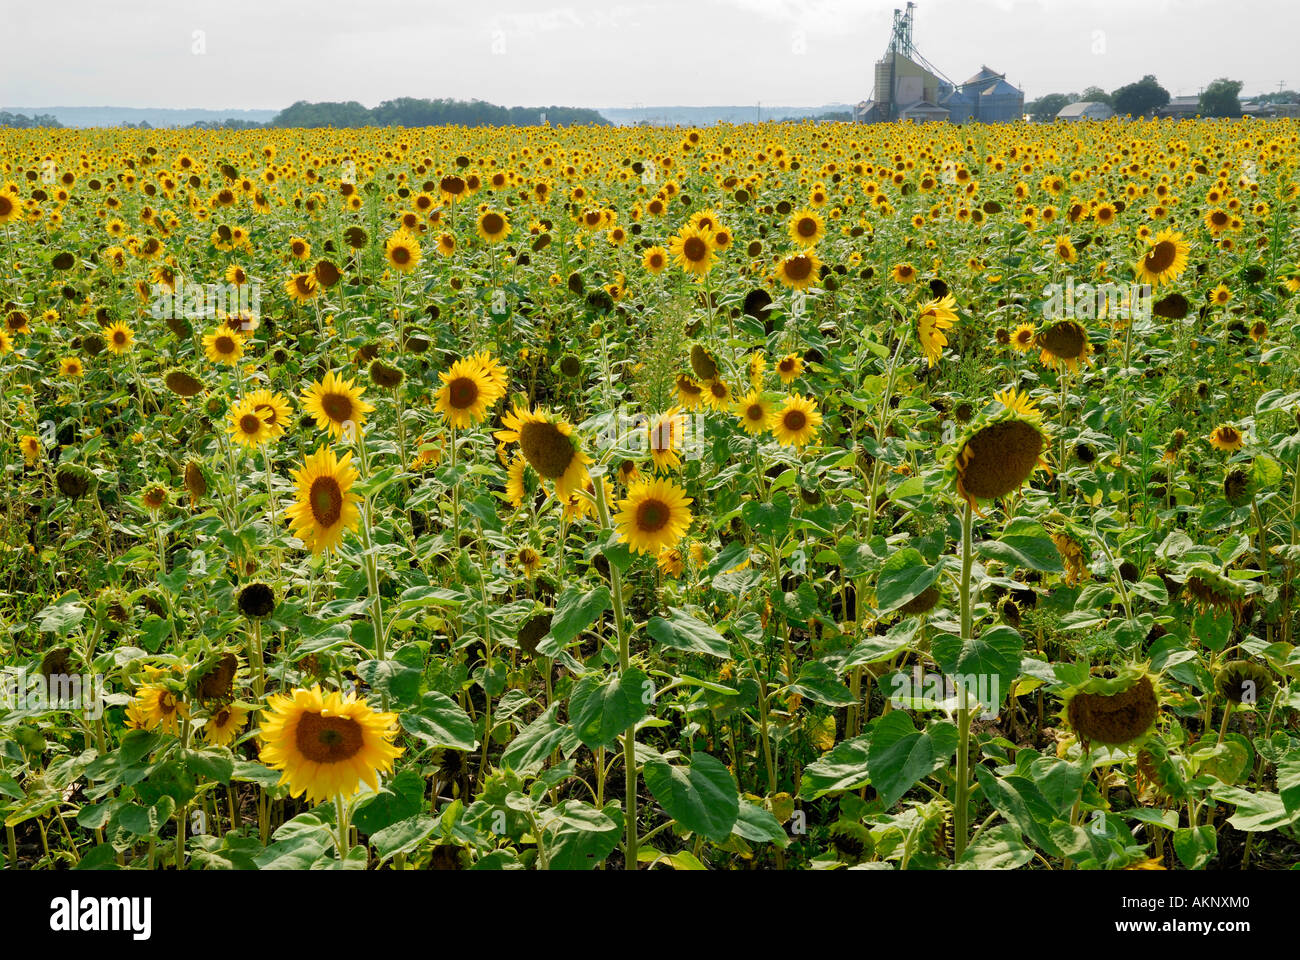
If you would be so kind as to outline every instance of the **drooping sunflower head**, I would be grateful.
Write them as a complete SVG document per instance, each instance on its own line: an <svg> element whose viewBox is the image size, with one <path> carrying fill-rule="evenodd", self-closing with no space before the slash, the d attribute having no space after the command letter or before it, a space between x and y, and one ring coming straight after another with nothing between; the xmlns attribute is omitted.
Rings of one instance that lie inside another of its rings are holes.
<svg viewBox="0 0 1300 960"><path fill-rule="evenodd" d="M503 419L505 430L495 432L494 437L506 443L517 442L526 460L541 477L554 485L556 497L562 500L586 483L589 478L586 465L591 462L579 447L571 425L562 419L557 419L540 410L530 411L517 405Z"/></svg>
<svg viewBox="0 0 1300 960"><path fill-rule="evenodd" d="M1235 612L1240 610L1248 591L1247 581L1236 580L1224 575L1220 570L1206 562L1196 562L1174 579L1182 579L1184 584L1183 597L1203 611Z"/></svg>
<svg viewBox="0 0 1300 960"><path fill-rule="evenodd" d="M1219 450L1231 453L1240 450L1244 444L1244 437L1241 431L1233 424L1225 423L1216 427L1207 438L1211 445Z"/></svg>
<svg viewBox="0 0 1300 960"><path fill-rule="evenodd" d="M274 611L276 603L275 590L269 585L260 581L254 581L241 588L237 596L237 606L242 614L251 619L262 619L269 616Z"/></svg>
<svg viewBox="0 0 1300 960"><path fill-rule="evenodd" d="M1118 669L1108 668L1103 676L1093 676L1066 691L1063 715L1082 743L1089 745L1094 743L1113 747L1129 745L1144 739L1160 716L1160 682L1141 665L1127 665Z"/></svg>
<svg viewBox="0 0 1300 960"><path fill-rule="evenodd" d="M950 294L923 304L918 318L917 334L929 366L934 366L941 357L943 349L949 343L945 331L952 327L958 319L955 310L955 298Z"/></svg>
<svg viewBox="0 0 1300 960"><path fill-rule="evenodd" d="M86 495L92 488L96 481L95 475L86 467L70 462L63 462L59 466L55 474L56 485L62 494L72 500L78 500Z"/></svg>
<svg viewBox="0 0 1300 960"><path fill-rule="evenodd" d="M1037 335L1034 342L1041 352L1040 363L1077 373L1081 364L1089 364L1092 347L1085 328L1075 320L1060 320L1046 326Z"/></svg>
<svg viewBox="0 0 1300 960"><path fill-rule="evenodd" d="M708 381L714 379L718 374L718 367L715 359L711 352L703 345L695 342L690 349L690 363L692 370L701 381Z"/></svg>
<svg viewBox="0 0 1300 960"><path fill-rule="evenodd" d="M168 389L179 396L188 398L196 395L202 391L204 387L203 382L186 369L178 367L173 367L164 373L164 381Z"/></svg>
<svg viewBox="0 0 1300 960"><path fill-rule="evenodd" d="M1243 660L1235 660L1222 664L1215 677L1215 688L1219 695L1237 705L1246 704L1251 705L1256 704L1269 692L1273 683L1272 676L1267 667L1251 661Z"/></svg>
<svg viewBox="0 0 1300 960"><path fill-rule="evenodd" d="M1038 466L1044 465L1041 458L1047 442L1046 432L1041 420L1041 413L1028 395L1009 388L995 395L996 410L986 410L972 422L957 444L951 467L959 495L974 506L976 500L998 499L1018 490Z"/></svg>

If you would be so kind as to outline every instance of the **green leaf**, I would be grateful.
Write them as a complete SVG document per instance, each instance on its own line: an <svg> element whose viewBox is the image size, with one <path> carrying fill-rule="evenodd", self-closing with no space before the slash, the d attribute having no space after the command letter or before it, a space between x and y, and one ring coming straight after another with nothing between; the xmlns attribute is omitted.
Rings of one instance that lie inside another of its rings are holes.
<svg viewBox="0 0 1300 960"><path fill-rule="evenodd" d="M998 540L983 541L976 545L976 551L982 558L999 561L1013 567L1047 573L1062 573L1063 569L1060 555L1053 542L1038 522L1022 517L1011 520Z"/></svg>
<svg viewBox="0 0 1300 960"><path fill-rule="evenodd" d="M722 841L729 836L739 814L739 795L731 774L722 762L708 754L696 753L689 766L671 764L660 758L651 758L645 762L644 776L651 793L668 814L683 828L715 841Z"/></svg>
<svg viewBox="0 0 1300 960"><path fill-rule="evenodd" d="M400 853L410 853L438 829L439 820L427 814L420 814L393 824L378 831L370 836L370 841L379 856L381 863Z"/></svg>
<svg viewBox="0 0 1300 960"><path fill-rule="evenodd" d="M1237 811L1227 822L1242 832L1264 832L1291 825L1300 820L1300 813L1288 810L1279 794L1263 792L1254 792L1238 787L1226 786L1213 791L1214 798L1236 805Z"/></svg>
<svg viewBox="0 0 1300 960"><path fill-rule="evenodd" d="M936 755L936 746L929 734L917 731L910 716L903 710L895 710L878 719L874 726L867 762L870 779L885 808L892 807L913 785L932 771Z"/></svg>
<svg viewBox="0 0 1300 960"><path fill-rule="evenodd" d="M353 824L364 834L371 835L398 822L414 816L423 809L425 784L423 779L416 771L407 769L397 773L388 784L382 785L378 792L369 795L358 803L352 817Z"/></svg>
<svg viewBox="0 0 1300 960"><path fill-rule="evenodd" d="M776 537L779 541L788 531L793 510L792 502L787 493L780 492L773 495L770 502L746 501L741 507L741 515L746 525L765 538Z"/></svg>
<svg viewBox="0 0 1300 960"><path fill-rule="evenodd" d="M970 845L956 865L957 869L1017 869L1033 859L1034 852L1023 843L1017 830L1009 824L1001 824L983 831L974 843Z"/></svg>
<svg viewBox="0 0 1300 960"><path fill-rule="evenodd" d="M1032 781L1022 777L1014 776L999 778L984 765L976 765L975 774L985 799L1015 827L1021 835L1029 838L1042 850L1055 856L1060 856L1059 849L1044 825L1053 822L1053 812Z"/></svg>
<svg viewBox="0 0 1300 960"><path fill-rule="evenodd" d="M784 849L788 846L788 837L782 825L770 811L758 805L742 800L739 806L738 816L733 828L734 833L751 842L774 842L779 848Z"/></svg>
<svg viewBox="0 0 1300 960"><path fill-rule="evenodd" d="M429 692L422 695L417 709L400 714L399 721L404 730L435 747L442 747L465 751L473 750L477 742L473 723L459 704L446 695L436 692Z"/></svg>
<svg viewBox="0 0 1300 960"><path fill-rule="evenodd" d="M892 555L881 568L877 584L877 606L882 613L890 612L906 604L934 585L942 574L945 564L944 557L932 566L927 565L919 551L911 547L901 549Z"/></svg>
<svg viewBox="0 0 1300 960"><path fill-rule="evenodd" d="M557 701L520 733L503 752L500 765L520 773L532 772L540 768L549 754L559 746L569 731L567 726L559 723L556 719L560 705Z"/></svg>
<svg viewBox="0 0 1300 960"><path fill-rule="evenodd" d="M1213 825L1203 825L1193 828L1180 828L1174 831L1173 844L1178 859L1189 869L1201 869L1217 854L1217 837Z"/></svg>
<svg viewBox="0 0 1300 960"><path fill-rule="evenodd" d="M589 591L583 591L577 587L567 588L557 601L548 636L553 640L558 649L566 646L576 638L611 606L611 597L607 587L601 585Z"/></svg>
<svg viewBox="0 0 1300 960"><path fill-rule="evenodd" d="M1018 632L1006 625L1000 625L984 632L981 636L963 643L960 638L950 634L938 634L933 641L933 653L942 670L951 677L959 688L964 688L969 694L986 693L996 702L983 704L988 710L997 711L1019 674L1024 642ZM996 678L996 690L993 682Z"/></svg>
<svg viewBox="0 0 1300 960"><path fill-rule="evenodd" d="M725 659L731 659L731 652L728 643L716 629L693 616L682 608L669 607L669 619L655 617L650 619L646 629L651 637L666 646L675 649L705 654Z"/></svg>
<svg viewBox="0 0 1300 960"><path fill-rule="evenodd" d="M846 706L857 701L848 687L843 684L832 669L824 663L817 661L811 661L804 664L797 678L786 688L816 702L832 706Z"/></svg>
<svg viewBox="0 0 1300 960"><path fill-rule="evenodd" d="M620 676L616 673L603 680L598 674L589 674L580 680L570 697L568 715L580 741L588 747L607 745L630 728L645 715L647 706L643 698L648 688L649 678L644 671L636 667L631 667Z"/></svg>
<svg viewBox="0 0 1300 960"><path fill-rule="evenodd" d="M580 801L564 800L545 817L542 828L548 857L549 868L553 870L591 870L606 858L618 845L622 829L621 816L616 820L590 804Z"/></svg>
<svg viewBox="0 0 1300 960"><path fill-rule="evenodd" d="M799 795L803 799L812 800L832 792L859 788L869 782L868 755L872 734L868 732L850 740L839 743L821 758L805 767L802 775Z"/></svg>

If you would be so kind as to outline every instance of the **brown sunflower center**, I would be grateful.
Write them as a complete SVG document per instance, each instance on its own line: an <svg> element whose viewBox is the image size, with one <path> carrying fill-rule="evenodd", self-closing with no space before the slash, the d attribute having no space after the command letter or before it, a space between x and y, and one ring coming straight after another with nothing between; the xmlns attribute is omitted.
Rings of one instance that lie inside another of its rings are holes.
<svg viewBox="0 0 1300 960"><path fill-rule="evenodd" d="M1147 730L1155 720L1159 709L1159 702L1150 679L1144 676L1129 689L1112 695L1080 693L1071 698L1068 710L1070 723L1083 740L1108 745L1120 745L1135 739Z"/></svg>
<svg viewBox="0 0 1300 960"><path fill-rule="evenodd" d="M299 720L296 733L296 744L300 752L311 762L322 764L332 764L348 760L360 752L365 744L361 725L351 718L339 717L325 717L318 713L304 713Z"/></svg>
<svg viewBox="0 0 1300 960"><path fill-rule="evenodd" d="M1041 334L1040 342L1043 348L1056 357L1067 359L1076 359L1081 356L1086 344L1086 337L1082 328L1070 320L1052 325Z"/></svg>
<svg viewBox="0 0 1300 960"><path fill-rule="evenodd" d="M321 407L329 418L335 423L343 423L353 419L353 404L351 399L347 394L331 392L322 395L320 401Z"/></svg>
<svg viewBox="0 0 1300 960"><path fill-rule="evenodd" d="M646 533L652 533L657 532L667 525L670 518L671 512L667 504L660 500L651 498L644 501L636 508L636 521L637 529Z"/></svg>
<svg viewBox="0 0 1300 960"><path fill-rule="evenodd" d="M494 213L487 213L482 220L482 226L485 233L494 236L502 231L504 227L504 221L500 214Z"/></svg>
<svg viewBox="0 0 1300 960"><path fill-rule="evenodd" d="M1224 226L1228 221L1228 217L1226 213L1220 210L1216 210L1211 215L1211 222L1217 226Z"/></svg>
<svg viewBox="0 0 1300 960"><path fill-rule="evenodd" d="M554 480L562 477L574 460L575 454L573 442L555 424L543 421L530 421L519 429L520 445L526 459L544 478Z"/></svg>
<svg viewBox="0 0 1300 960"><path fill-rule="evenodd" d="M392 259L395 263L400 265L408 263L411 258L411 251L404 246L398 245L392 249L391 254Z"/></svg>
<svg viewBox="0 0 1300 960"><path fill-rule="evenodd" d="M1176 246L1171 240L1161 240L1147 254L1144 261L1144 266L1149 272L1159 274L1169 269L1173 264L1176 257Z"/></svg>
<svg viewBox="0 0 1300 960"><path fill-rule="evenodd" d="M805 238L814 236L817 231L817 223L812 217L806 217L799 220L797 226L797 231L800 236Z"/></svg>
<svg viewBox="0 0 1300 960"><path fill-rule="evenodd" d="M309 496L313 519L321 527L329 528L338 522L341 516L344 503L343 492L337 480L331 476L321 476L312 481Z"/></svg>
<svg viewBox="0 0 1300 960"><path fill-rule="evenodd" d="M806 279L811 274L812 266L812 262L807 256L801 255L797 255L787 260L785 264L785 270L786 276L792 280L799 281Z"/></svg>
<svg viewBox="0 0 1300 960"><path fill-rule="evenodd" d="M252 436L256 436L261 430L263 426L263 421L257 413L253 412L249 412L242 416L239 425L242 432L247 435Z"/></svg>
<svg viewBox="0 0 1300 960"><path fill-rule="evenodd" d="M807 426L808 420L807 416L802 410L787 410L783 415L783 424L786 429L791 432L797 432L802 430Z"/></svg>
<svg viewBox="0 0 1300 960"><path fill-rule="evenodd" d="M762 405L754 403L749 405L746 409L746 418L754 422L760 422L764 419Z"/></svg>
<svg viewBox="0 0 1300 960"><path fill-rule="evenodd" d="M704 240L698 237L692 236L685 241L682 246L683 256L688 260L692 262L699 262L703 260L707 254L708 250L708 246Z"/></svg>
<svg viewBox="0 0 1300 960"><path fill-rule="evenodd" d="M479 387L475 380L470 377L459 377L452 380L448 385L449 404L455 409L462 410L472 407L477 400L480 392Z"/></svg>
<svg viewBox="0 0 1300 960"><path fill-rule="evenodd" d="M275 427L278 421L274 407L268 404L257 404L255 407L256 412L264 418L268 426Z"/></svg>
<svg viewBox="0 0 1300 960"><path fill-rule="evenodd" d="M1009 419L988 426L978 431L962 449L958 456L958 473L962 488L968 495L985 499L993 499L1004 496L1016 490L1031 473L1037 464L1043 445L1042 433L1033 425L1018 419Z"/></svg>
<svg viewBox="0 0 1300 960"><path fill-rule="evenodd" d="M113 333L112 337L114 344L119 346L124 345L127 341L127 335L124 331L118 330Z"/></svg>

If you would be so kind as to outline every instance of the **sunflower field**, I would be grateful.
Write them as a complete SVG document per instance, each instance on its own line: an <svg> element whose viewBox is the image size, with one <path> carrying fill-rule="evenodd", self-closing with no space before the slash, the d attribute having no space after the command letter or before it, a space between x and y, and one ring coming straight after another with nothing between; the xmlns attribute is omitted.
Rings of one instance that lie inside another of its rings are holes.
<svg viewBox="0 0 1300 960"><path fill-rule="evenodd" d="M0 444L6 492L0 529L0 805L7 865L22 869L1291 869L1300 861L1300 648L1295 645L1300 515L1300 122L1119 120L1083 125L757 125L703 129L543 127L243 131L0 130Z"/></svg>

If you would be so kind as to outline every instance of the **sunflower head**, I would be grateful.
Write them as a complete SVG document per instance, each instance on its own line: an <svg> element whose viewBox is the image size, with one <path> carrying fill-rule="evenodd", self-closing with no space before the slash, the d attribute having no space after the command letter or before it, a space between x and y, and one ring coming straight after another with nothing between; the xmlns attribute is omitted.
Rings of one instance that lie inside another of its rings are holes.
<svg viewBox="0 0 1300 960"><path fill-rule="evenodd" d="M1123 746L1144 740L1158 718L1161 703L1159 681L1143 665L1126 665L1118 669L1107 668L1104 676L1094 676L1066 691L1063 696L1065 703L1063 715L1082 743L1088 745Z"/></svg>
<svg viewBox="0 0 1300 960"><path fill-rule="evenodd" d="M1215 688L1219 695L1235 704L1256 704L1272 687L1272 676L1265 666L1251 661L1243 660L1234 660L1223 664L1215 675Z"/></svg>
<svg viewBox="0 0 1300 960"><path fill-rule="evenodd" d="M950 466L959 495L972 504L977 500L998 499L1018 490L1038 466L1043 465L1042 455L1047 445L1047 436L1037 406L1026 394L1009 389L995 395L996 406L975 418L959 440Z"/></svg>

